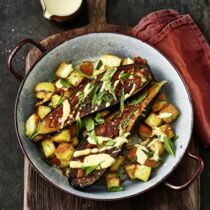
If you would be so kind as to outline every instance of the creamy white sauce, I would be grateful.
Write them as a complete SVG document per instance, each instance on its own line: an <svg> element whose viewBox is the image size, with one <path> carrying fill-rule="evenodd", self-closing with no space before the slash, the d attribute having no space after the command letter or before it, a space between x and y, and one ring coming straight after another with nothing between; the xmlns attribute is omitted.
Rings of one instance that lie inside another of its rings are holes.
<svg viewBox="0 0 210 210"><path fill-rule="evenodd" d="M85 86L84 91L84 99L89 95L92 89L93 88L89 88L91 87L91 83L89 83Z"/></svg>
<svg viewBox="0 0 210 210"><path fill-rule="evenodd" d="M167 137L166 134L164 134L162 130L160 129L162 128L156 127L153 129L153 135L157 135L159 140L162 142L164 142L165 137ZM150 145L152 143L151 141Z"/></svg>
<svg viewBox="0 0 210 210"><path fill-rule="evenodd" d="M83 163L84 167L90 166L99 165L97 169L103 168L102 169L110 167L115 161L115 159L108 154L102 153L100 154L86 156L84 159L84 162Z"/></svg>
<svg viewBox="0 0 210 210"><path fill-rule="evenodd" d="M40 0L44 13L44 17L48 19L50 19L52 15L59 16L68 16L75 13L80 7L82 2L82 0Z"/></svg>
<svg viewBox="0 0 210 210"><path fill-rule="evenodd" d="M63 88L63 84L62 86L60 78L55 84L56 88L60 89Z"/></svg>
<svg viewBox="0 0 210 210"><path fill-rule="evenodd" d="M125 99L126 99L132 95L135 90L136 86L136 84L134 83L132 88L130 92L130 93L125 94Z"/></svg>
<svg viewBox="0 0 210 210"><path fill-rule="evenodd" d="M112 146L104 146L100 148L85 149L83 150L78 150L74 152L73 157L77 157L84 156L91 154L95 154L97 153L104 152L104 151L112 149Z"/></svg>
<svg viewBox="0 0 210 210"><path fill-rule="evenodd" d="M108 101L105 106L108 107L110 106L110 103Z"/></svg>
<svg viewBox="0 0 210 210"><path fill-rule="evenodd" d="M146 149L147 148L141 145L138 144L134 146L138 147L137 148L136 152L137 162L138 162L143 165L146 161L148 158L148 156L144 153L149 151Z"/></svg>
<svg viewBox="0 0 210 210"><path fill-rule="evenodd" d="M70 105L68 100L66 99L65 99L62 104L63 104L63 113L60 123L61 121L61 130L63 127L65 122L69 116L71 110L70 109Z"/></svg>
<svg viewBox="0 0 210 210"><path fill-rule="evenodd" d="M123 58L122 65L127 65L135 63L134 62L134 60L129 57L128 57L124 59Z"/></svg>
<svg viewBox="0 0 210 210"><path fill-rule="evenodd" d="M120 81L121 80L116 80L114 83L113 89L115 90L117 86Z"/></svg>
<svg viewBox="0 0 210 210"><path fill-rule="evenodd" d="M162 118L168 118L172 116L172 113L163 112L165 113L160 113L158 116L158 118L164 119Z"/></svg>
<svg viewBox="0 0 210 210"><path fill-rule="evenodd" d="M125 133L123 136L119 137L117 137L113 139L107 137L97 136L97 140L98 140L97 144L96 144L95 140L93 139L89 136L87 139L88 142L93 145L100 145L105 144L103 143L107 142L111 140L115 142L114 143L112 147L117 147L117 148L121 147L124 143L128 142L128 141L127 137L131 134L129 133Z"/></svg>
<svg viewBox="0 0 210 210"><path fill-rule="evenodd" d="M82 168L83 167L83 163L79 161L70 161L70 165L69 163L70 167L71 168Z"/></svg>
<svg viewBox="0 0 210 210"><path fill-rule="evenodd" d="M83 162L77 161L70 161L70 168L80 168L87 167L96 166L98 165L97 169L104 169L110 167L115 161L115 159L108 154L102 153L101 154L97 154L91 155L85 157Z"/></svg>

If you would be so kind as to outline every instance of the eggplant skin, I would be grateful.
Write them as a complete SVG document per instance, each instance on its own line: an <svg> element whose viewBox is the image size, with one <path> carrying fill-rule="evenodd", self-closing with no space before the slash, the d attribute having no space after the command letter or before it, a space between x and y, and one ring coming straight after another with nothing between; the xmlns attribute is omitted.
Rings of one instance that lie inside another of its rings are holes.
<svg viewBox="0 0 210 210"><path fill-rule="evenodd" d="M128 121L127 125L124 129L124 132L130 132L134 126L137 121L139 122L145 118L145 114L148 113L156 99L161 89L164 84L158 83L149 86L145 90L148 94L146 98L141 102L139 104L133 105L129 103L125 104L125 107L123 113L117 117L109 119L108 116L104 124L96 127L95 131L97 136L102 136L112 138L119 136L119 130L118 128L120 123L125 120L129 113L133 113ZM79 176L78 175L78 171L82 169L70 169L69 177L68 178L70 185L76 188L81 190L90 186L97 182L104 174L107 169L97 170L93 171L91 174L87 175ZM81 150L86 149L92 147L87 141L87 136L85 136L83 140L78 147L77 150ZM114 148L105 152L115 159L117 157L121 150L120 148ZM72 158L72 160L78 160L78 158ZM116 115L119 114L117 110Z"/></svg>
<svg viewBox="0 0 210 210"><path fill-rule="evenodd" d="M85 87L87 83L83 84L80 88L78 88L74 91L69 99L68 99L70 104L71 110L75 111L68 118L64 124L64 127L76 121L76 117L78 117L78 112L80 118L87 116L92 113L100 111L111 106L119 103L122 91L122 87L124 88L124 92L129 95L128 99L129 98L143 90L152 80L153 77L148 65L144 64L130 64L132 65L119 66L114 74L111 79L111 83L112 87L113 87L116 80L119 80L119 75L123 72L129 74L133 73L135 76L127 78L123 83L119 82L116 86L114 90L116 98L115 100L110 93L106 93L108 98L112 99L110 103L107 107L105 100L101 104L94 107L92 105L92 100L90 96L87 96L83 102L84 106L78 107L77 106L79 99L78 93L83 92ZM62 116L63 112L62 109L62 105L61 105L46 116L38 126L37 130L38 134L45 134L52 133L58 131L61 127L61 123L59 120ZM104 74L97 76L99 77L95 80L90 81L90 85L91 84L97 85L100 89L104 82L100 80L106 72ZM142 74L144 77L146 82L142 82ZM134 90L132 91L133 86ZM128 93L132 92L132 94Z"/></svg>

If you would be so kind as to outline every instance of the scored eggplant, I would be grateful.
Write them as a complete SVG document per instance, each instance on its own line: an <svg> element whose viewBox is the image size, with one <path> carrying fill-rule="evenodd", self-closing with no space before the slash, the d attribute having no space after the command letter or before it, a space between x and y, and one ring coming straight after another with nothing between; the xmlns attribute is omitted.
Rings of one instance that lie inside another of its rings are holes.
<svg viewBox="0 0 210 210"><path fill-rule="evenodd" d="M90 114L104 109L112 105L119 103L121 98L122 93L122 89L125 100L142 90L152 81L152 75L148 65L146 64L133 64L124 66L110 68L106 72L101 74L95 79L91 80L88 84L84 84L73 92L69 99L64 100L62 104L47 115L38 125L36 131L36 135L41 134L48 134L59 130L68 125L73 123L78 119L86 116Z"/></svg>
<svg viewBox="0 0 210 210"><path fill-rule="evenodd" d="M107 169L112 166L121 150L122 146L127 142L131 131L137 121L144 119L159 94L161 89L166 82L165 80L160 82L156 82L150 85L145 89L143 93L134 98L131 102L126 102L124 106L123 111L119 110L111 114L111 117L107 116L104 123L98 126L94 127L92 123L86 126L87 133L75 152L74 151L73 157L70 162L69 184L76 188L82 189L93 185L96 181L100 179Z"/></svg>

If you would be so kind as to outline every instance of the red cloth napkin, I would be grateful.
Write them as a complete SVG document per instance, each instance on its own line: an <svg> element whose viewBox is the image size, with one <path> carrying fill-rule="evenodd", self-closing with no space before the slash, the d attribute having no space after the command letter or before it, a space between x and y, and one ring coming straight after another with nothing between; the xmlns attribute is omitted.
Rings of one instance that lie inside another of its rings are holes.
<svg viewBox="0 0 210 210"><path fill-rule="evenodd" d="M177 11L169 9L170 10L163 10L149 14L140 21L132 30L133 35L142 40L149 43L160 50L164 54L175 64L185 80L190 90L194 106L195 124L194 130L205 147L210 146L210 47L199 29L190 16L191 15L180 15Z"/></svg>

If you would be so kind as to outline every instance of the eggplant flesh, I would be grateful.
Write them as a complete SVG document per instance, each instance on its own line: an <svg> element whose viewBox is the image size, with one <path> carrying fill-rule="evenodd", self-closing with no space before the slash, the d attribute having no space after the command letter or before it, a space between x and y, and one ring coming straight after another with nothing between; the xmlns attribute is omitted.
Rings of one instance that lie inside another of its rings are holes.
<svg viewBox="0 0 210 210"><path fill-rule="evenodd" d="M115 111L117 112L111 114L112 118L106 117L104 124L97 126L95 129L96 136L100 136L112 138L119 136L119 127L121 123L127 121L126 126L123 127L123 133L127 133L131 132L132 128L133 128L135 123L143 120L151 108L156 98L159 94L162 87L166 82L164 80L163 82L155 83L151 85L145 89L144 94L146 93L147 97L140 102L134 105L128 101L125 105L124 110L121 114L120 111ZM84 170L80 169L70 168L69 181L70 185L78 189L86 188L92 185L100 179L106 171L108 169L94 170L90 175L86 175ZM87 140L87 136L85 136L83 140L78 147L76 151L78 151L90 148L95 148L96 145L91 145ZM122 148L113 148L104 152L109 155L113 158L116 159ZM79 157L73 157L71 161L78 161L82 162L84 159L84 155ZM113 116L117 116L114 119Z"/></svg>
<svg viewBox="0 0 210 210"><path fill-rule="evenodd" d="M75 89L75 90L72 94L68 100L70 107L72 111L69 115L64 124L65 125L61 125L61 120L63 113L63 105L62 105L55 109L46 116L39 124L37 128L37 134L47 134L55 132L64 127L71 124L76 121L76 118L81 118L102 110L116 104L120 102L121 93L124 88L124 94L129 98L142 90L151 82L153 77L148 65L144 64L130 64L132 65L122 66L118 67L115 72L112 76L110 80L110 85L112 88L112 92L106 91L103 97L107 97L99 104L93 105L93 97L98 94L98 98L99 96L103 85L107 87L107 83L104 84L103 77L107 72L101 74L94 80L92 80L88 83L84 84L79 88ZM93 87L93 91L97 89L98 92L91 95L91 93L86 96L81 106L78 106L79 100L80 100L79 95L84 93L86 88L88 84ZM122 82L122 80L119 80L120 75L128 77ZM107 99L109 101L107 104Z"/></svg>

